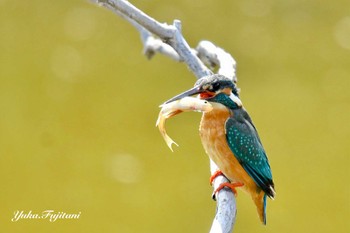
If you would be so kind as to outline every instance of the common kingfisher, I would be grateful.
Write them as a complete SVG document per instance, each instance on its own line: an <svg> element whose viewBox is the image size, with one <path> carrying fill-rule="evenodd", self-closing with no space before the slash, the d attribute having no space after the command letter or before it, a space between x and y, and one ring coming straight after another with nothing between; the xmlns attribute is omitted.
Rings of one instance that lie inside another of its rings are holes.
<svg viewBox="0 0 350 233"><path fill-rule="evenodd" d="M199 98L209 101L213 107L212 111L203 113L199 128L201 140L204 148L207 154L220 170L211 177L211 181L218 175L222 174L228 178L231 182L222 184L215 192L227 186L236 194L235 187L242 187L242 189L250 194L256 206L260 220L266 225L266 197L273 199L275 195L274 183L268 159L256 129L249 115L242 105L236 85L228 78L222 75L214 74L202 78L197 81L193 88L178 95L165 102L168 103L185 97L199 94Z"/></svg>

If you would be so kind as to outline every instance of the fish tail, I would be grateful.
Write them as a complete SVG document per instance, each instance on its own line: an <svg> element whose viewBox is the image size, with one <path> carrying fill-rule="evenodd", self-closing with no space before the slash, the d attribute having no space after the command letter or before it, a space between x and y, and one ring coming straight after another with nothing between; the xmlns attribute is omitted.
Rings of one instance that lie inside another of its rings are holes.
<svg viewBox="0 0 350 233"><path fill-rule="evenodd" d="M168 146L173 153L172 144L176 144L174 145L179 146L177 143L166 134L165 135L165 140Z"/></svg>

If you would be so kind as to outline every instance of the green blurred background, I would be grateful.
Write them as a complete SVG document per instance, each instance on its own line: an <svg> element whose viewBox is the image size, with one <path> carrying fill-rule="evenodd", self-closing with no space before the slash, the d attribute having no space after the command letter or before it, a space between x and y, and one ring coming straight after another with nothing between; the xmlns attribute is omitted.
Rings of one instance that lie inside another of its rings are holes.
<svg viewBox="0 0 350 233"><path fill-rule="evenodd" d="M160 103L193 85L195 79L186 66L159 55L148 61L143 55L138 32L128 23L109 11L83 0L61 1L42 1L0 0L0 232L208 232L215 212L215 203L210 198L212 190L208 183L209 163L201 145L198 133L200 113L186 113L169 120L167 124L168 133L181 146L172 153L167 147L155 125ZM329 1L255 0L233 1L138 1L130 1L159 21L171 23L173 19L182 19L184 36L193 48L201 40L206 38L231 53L238 62L238 75L242 101L254 120L270 159L277 190L276 200L268 202L268 223L266 227L260 224L253 204L247 195L240 193L238 197L238 216L234 232L350 232L350 200L349 178L350 124L350 0ZM73 213L81 212L80 220L61 220L51 223L47 220L23 220L11 222L14 210L38 213L48 209Z"/></svg>

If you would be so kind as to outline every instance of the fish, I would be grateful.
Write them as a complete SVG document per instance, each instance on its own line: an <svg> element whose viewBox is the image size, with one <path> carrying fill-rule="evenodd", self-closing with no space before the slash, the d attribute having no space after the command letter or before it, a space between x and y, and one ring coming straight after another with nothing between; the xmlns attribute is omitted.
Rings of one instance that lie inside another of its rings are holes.
<svg viewBox="0 0 350 233"><path fill-rule="evenodd" d="M185 97L183 98L169 103L165 103L159 106L160 107L161 107L158 118L156 122L156 127L158 127L160 132L171 151L173 151L172 146L174 144L177 146L179 146L174 140L170 138L166 132L165 125L165 121L170 118L174 116L183 112L187 112L191 111L198 112L208 112L212 110L213 108L211 104L208 101L193 97Z"/></svg>

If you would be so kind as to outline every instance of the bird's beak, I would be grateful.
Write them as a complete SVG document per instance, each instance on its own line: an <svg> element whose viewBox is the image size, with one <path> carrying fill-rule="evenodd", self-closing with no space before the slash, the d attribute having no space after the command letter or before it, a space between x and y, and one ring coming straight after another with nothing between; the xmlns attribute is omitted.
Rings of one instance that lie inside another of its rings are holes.
<svg viewBox="0 0 350 233"><path fill-rule="evenodd" d="M169 103L183 98L189 96L195 95L200 93L203 92L200 87L201 86L197 86L193 87L193 88L186 91L166 101L164 104L168 104Z"/></svg>

